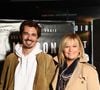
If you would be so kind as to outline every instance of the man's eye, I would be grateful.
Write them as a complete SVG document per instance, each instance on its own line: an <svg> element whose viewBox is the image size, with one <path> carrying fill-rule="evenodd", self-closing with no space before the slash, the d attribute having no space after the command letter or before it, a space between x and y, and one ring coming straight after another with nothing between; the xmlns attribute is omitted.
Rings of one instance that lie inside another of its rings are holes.
<svg viewBox="0 0 100 90"><path fill-rule="evenodd" d="M32 36L36 36L36 34L32 34Z"/></svg>

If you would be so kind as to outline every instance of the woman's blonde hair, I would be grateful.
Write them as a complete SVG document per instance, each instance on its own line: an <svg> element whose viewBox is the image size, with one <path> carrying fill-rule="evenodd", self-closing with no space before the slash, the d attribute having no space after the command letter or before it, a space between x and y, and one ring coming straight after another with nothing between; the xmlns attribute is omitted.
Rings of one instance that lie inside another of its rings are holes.
<svg viewBox="0 0 100 90"><path fill-rule="evenodd" d="M82 42L80 38L77 34L73 33L69 34L64 35L64 36L61 40L59 45L58 56L59 62L62 63L65 59L65 57L63 51L65 47L67 42L71 40L77 40L79 44L80 49L80 53L79 57L81 57L81 59L84 55L84 50Z"/></svg>

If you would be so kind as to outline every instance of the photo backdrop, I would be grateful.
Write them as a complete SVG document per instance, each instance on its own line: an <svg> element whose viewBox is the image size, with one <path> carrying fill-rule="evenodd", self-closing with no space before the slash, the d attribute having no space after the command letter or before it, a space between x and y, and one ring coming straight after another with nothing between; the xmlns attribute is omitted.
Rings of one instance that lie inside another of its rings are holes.
<svg viewBox="0 0 100 90"><path fill-rule="evenodd" d="M42 21L36 20L38 21L34 20L37 22L38 22L42 29L42 37L40 37L39 41L41 45L41 47L43 51L43 52L48 53L54 56L57 54L58 46L59 41L64 34L69 33L73 33L74 31L74 27L75 23L72 21ZM0 23L0 38L1 36L0 40L1 44L0 43L0 48L3 48L1 49L0 50L0 60L4 60L5 56L12 52L13 52L14 48L14 45L19 42L19 27L21 23L24 20L1 20Z"/></svg>
<svg viewBox="0 0 100 90"><path fill-rule="evenodd" d="M43 51L43 52L51 54L53 56L57 55L59 42L61 38L64 34L71 33L76 33L80 35L78 36L80 36L84 46L85 52L88 54L90 61L88 62L93 64L93 58L92 54L93 56L92 47L92 22L88 22L87 24L87 22L79 21L60 21L48 20L42 21L44 20L36 20L34 21L38 22L42 29L42 37L40 37L39 41L42 49ZM8 20L1 19L0 22L0 49L1 47L0 52L0 61L4 60L5 56L12 52L13 52L14 48L14 45L19 42L19 27L21 23L24 20L12 20L8 19Z"/></svg>

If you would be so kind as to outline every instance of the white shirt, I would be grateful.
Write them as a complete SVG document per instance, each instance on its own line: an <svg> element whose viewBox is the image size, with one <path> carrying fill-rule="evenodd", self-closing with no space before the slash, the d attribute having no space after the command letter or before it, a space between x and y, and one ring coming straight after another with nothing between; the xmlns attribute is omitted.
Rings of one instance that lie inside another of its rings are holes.
<svg viewBox="0 0 100 90"><path fill-rule="evenodd" d="M16 54L20 57L18 58L19 62L19 63L16 68L15 73L15 79L14 86L14 90L33 90L33 85L35 77L36 70L37 66L36 58L36 54L40 53L41 51L39 44L38 42L35 47L33 49L31 53L26 56L25 57L22 53L22 46L21 48L19 44L17 44L15 48L16 52Z"/></svg>

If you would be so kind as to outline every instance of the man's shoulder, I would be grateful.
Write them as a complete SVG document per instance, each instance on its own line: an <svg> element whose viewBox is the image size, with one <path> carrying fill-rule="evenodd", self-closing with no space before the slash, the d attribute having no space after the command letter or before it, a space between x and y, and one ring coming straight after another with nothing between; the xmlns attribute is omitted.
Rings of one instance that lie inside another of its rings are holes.
<svg viewBox="0 0 100 90"><path fill-rule="evenodd" d="M18 56L16 54L12 52L12 54L11 52L8 56L7 54L7 58L11 58L16 57Z"/></svg>
<svg viewBox="0 0 100 90"><path fill-rule="evenodd" d="M46 58L45 59L47 58L48 59L53 59L52 55L42 52L37 54L37 58L42 59Z"/></svg>
<svg viewBox="0 0 100 90"><path fill-rule="evenodd" d="M51 57L53 56L47 53L41 52L36 55L38 56L43 56L47 57Z"/></svg>
<svg viewBox="0 0 100 90"><path fill-rule="evenodd" d="M17 58L17 55L14 53L10 53L10 54L6 56L5 60L4 60L6 64L9 63L7 64L11 63L16 62Z"/></svg>
<svg viewBox="0 0 100 90"><path fill-rule="evenodd" d="M6 61L10 61L10 62L14 61L18 59L17 55L14 53L10 53L8 56L7 54Z"/></svg>

